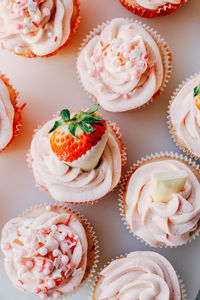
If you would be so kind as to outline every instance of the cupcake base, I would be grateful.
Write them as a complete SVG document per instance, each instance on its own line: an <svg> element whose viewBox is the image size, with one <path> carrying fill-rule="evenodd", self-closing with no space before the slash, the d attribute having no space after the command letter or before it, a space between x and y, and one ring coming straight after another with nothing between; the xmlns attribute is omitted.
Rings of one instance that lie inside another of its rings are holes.
<svg viewBox="0 0 200 300"><path fill-rule="evenodd" d="M132 4L133 0L129 1L130 0L120 0L121 4L127 9L133 13L141 17L148 18L152 18L160 16L164 16L169 14L173 12L183 4L187 2L187 0L182 0L180 4L171 4L169 3L162 6L155 10L151 10L143 7L137 4L138 3L133 3Z"/></svg>
<svg viewBox="0 0 200 300"><path fill-rule="evenodd" d="M18 100L19 96L19 93L17 92L16 91L10 83L9 81L4 74L0 74L0 78L4 83L7 87L10 95L11 102L14 108L15 114L14 112L13 130L13 136L9 142L4 149L0 150L0 152L3 152L10 144L13 140L18 134L22 125L22 111L26 104L20 105Z"/></svg>
<svg viewBox="0 0 200 300"><path fill-rule="evenodd" d="M80 23L80 4L79 0L73 0L74 4L74 8L71 20L71 31L69 36L66 42L60 47L55 51L47 55L40 56L35 54L28 48L24 48L22 52L23 53L17 53L14 49L10 50L17 55L20 56L22 56L28 58L33 58L37 57L44 58L50 57L54 55L64 47L68 45L71 40L72 36L75 34Z"/></svg>
<svg viewBox="0 0 200 300"><path fill-rule="evenodd" d="M70 208L63 205L45 204L41 204L41 205L31 208L22 213L23 214L19 216L28 217L35 217L45 212L46 211L54 211L61 212L62 214L63 211L73 215L82 225L84 228L86 233L88 244L87 263L86 270L84 276L80 285L76 290L75 292L71 293L72 295L85 285L92 281L98 263L99 253L98 255L99 252L98 247L99 249L97 238L95 233L92 227L86 218L85 218L74 210Z"/></svg>
<svg viewBox="0 0 200 300"><path fill-rule="evenodd" d="M126 163L127 160L126 149L123 143L121 138L121 134L119 128L115 125L117 124L108 122L109 125L112 129L115 134L116 137L120 148L121 156L121 175L120 180L118 183L109 193L116 189L119 185L121 182L123 170L124 170ZM101 199L91 200L93 201L74 202L66 202L65 204L77 205L80 204L85 204L86 206L90 204L98 203L99 200L102 200L102 197ZM32 168L32 163L33 159L30 153L30 151L27 155L27 160L28 166L31 170ZM42 191L49 192L47 188L41 185L37 182L35 180L35 185ZM37 126L39 127L35 130L34 135L41 127L42 126ZM59 115L59 114L55 115L53 116L56 117ZM58 204L58 206L60 202L59 202L55 200Z"/></svg>
<svg viewBox="0 0 200 300"><path fill-rule="evenodd" d="M184 244L172 246L167 245L163 245L158 247L155 247L149 244L140 237L135 234L131 229L130 225L127 223L126 218L127 205L126 204L126 199L125 199L129 182L132 175L138 168L145 165L146 164L160 160L165 160L172 159L177 160L187 165L195 175L200 183L200 174L199 165L196 165L195 162L185 156L181 155L177 153L170 152L162 152L160 153L152 154L143 158L142 159L137 161L137 163L133 165L124 177L121 186L119 193L119 204L120 214L122 218L124 224L131 234L137 239L143 243L153 248L164 248L162 247L169 248L174 248L182 246L187 244L194 240L199 236L200 232L200 218L197 224L197 228L191 232L190 231L190 236L189 238Z"/></svg>
<svg viewBox="0 0 200 300"><path fill-rule="evenodd" d="M167 44L163 38L153 29L151 28L147 25L141 22L127 18L126 17L127 20L132 21L139 25L143 26L145 30L149 33L157 44L159 48L163 63L163 81L161 86L157 92L153 95L151 99L142 105L137 107L126 109L126 111L135 109L139 109L146 106L153 102L153 100L158 98L165 88L168 82L171 75L172 65L172 54ZM92 38L96 35L100 34L100 33L110 22L111 21L106 21L108 22L103 23L95 28L91 31L89 33L84 40L83 40L79 49L77 57L76 72L82 87L85 91L95 103L98 103L96 97L88 92L82 82L78 69L78 58L82 50ZM121 110L116 110L113 112L121 112Z"/></svg>

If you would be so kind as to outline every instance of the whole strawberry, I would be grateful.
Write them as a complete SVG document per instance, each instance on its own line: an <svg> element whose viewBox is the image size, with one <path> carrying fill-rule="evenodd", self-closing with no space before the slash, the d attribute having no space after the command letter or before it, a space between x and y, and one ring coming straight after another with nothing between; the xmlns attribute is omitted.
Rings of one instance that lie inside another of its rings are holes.
<svg viewBox="0 0 200 300"><path fill-rule="evenodd" d="M107 140L108 136L106 122L102 117L96 114L96 112L100 105L95 105L87 111L78 111L71 119L69 110L67 109L62 110L60 114L61 119L56 121L53 127L49 132L51 134L50 141L52 151L56 154L59 159L63 161L67 164L73 167L77 167L82 169L86 171L92 169L96 167L101 157L105 147Z"/></svg>

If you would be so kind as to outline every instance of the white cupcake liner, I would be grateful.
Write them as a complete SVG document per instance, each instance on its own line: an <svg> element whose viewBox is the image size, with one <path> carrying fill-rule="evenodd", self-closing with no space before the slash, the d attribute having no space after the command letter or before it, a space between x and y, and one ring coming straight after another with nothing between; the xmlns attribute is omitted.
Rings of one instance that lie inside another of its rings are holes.
<svg viewBox="0 0 200 300"><path fill-rule="evenodd" d="M182 82L174 92L169 102L167 113L167 123L170 134L173 140L178 147L186 154L192 157L197 160L200 160L200 157L199 157L191 152L186 146L183 140L179 139L179 138L176 133L173 123L170 116L170 109L171 105L178 94L184 86L186 84L191 80L200 75L200 73L195 73Z"/></svg>
<svg viewBox="0 0 200 300"><path fill-rule="evenodd" d="M126 220L126 215L124 210L125 206L124 194L126 193L127 189L128 182L131 176L136 170L137 169L145 163L151 160L161 159L163 158L176 159L185 163L195 169L196 171L199 175L200 177L200 169L199 165L196 164L196 162L186 156L184 156L181 154L170 152L165 151L165 152L156 153L154 154L148 155L145 157L143 157L134 164L124 176L119 192L119 208L121 217L124 224L130 233L138 240L148 246L154 249L160 248L175 248L180 247L192 242L194 240L199 237L200 233L200 217L197 226L198 228L194 231L188 240L184 243L180 245L173 245L175 246L168 245L164 245L156 247L151 245L135 234ZM200 180L199 177L198 180Z"/></svg>
<svg viewBox="0 0 200 300"><path fill-rule="evenodd" d="M117 185L110 191L101 198L94 200L90 201L76 202L67 202L63 204L70 204L73 205L84 204L87 206L88 204L92 205L95 203L99 203L97 202L103 200L106 195L111 192L115 190L121 183L123 176L123 172L126 165L127 159L126 148L123 143L122 140L122 135L119 128L116 124L109 121L107 121L107 122L112 129L116 136L117 140L118 140L120 145L121 161L122 166L121 169L121 174L120 179ZM32 163L33 159L29 149L29 151L27 154L26 159L28 167L29 168L32 170L32 174L33 172L32 167ZM40 191L44 191L49 193L50 194L47 188L39 184L35 179L34 174L33 176L35 184L35 185ZM33 137L37 132L43 125L40 125L34 130ZM57 114L53 115L53 117L58 117L60 113L58 111ZM56 203L59 206L61 203L60 202L54 199Z"/></svg>
<svg viewBox="0 0 200 300"><path fill-rule="evenodd" d="M90 291L90 295L89 300L94 300L93 297L96 286L98 281L100 277L100 274L103 270L106 267L111 263L116 260L122 258L127 257L128 253L123 254L125 255L122 254L113 258L106 263L103 267L101 267L100 271L98 271L95 278L93 282L93 285ZM174 269L176 273L178 278L182 296L181 300L188 300L187 293L183 280L182 281L181 277L178 272ZM164 257L163 254L162 256ZM171 262L170 263L171 265Z"/></svg>
<svg viewBox="0 0 200 300"><path fill-rule="evenodd" d="M168 82L171 75L172 69L172 54L165 40L152 28L144 23L140 21L135 20L132 18L124 18L124 19L135 23L143 27L152 37L158 46L161 54L163 63L164 71L163 81L159 90L154 94L152 98L147 101L149 102L144 103L144 104L133 109L128 109L130 110L134 110L139 109L151 103L160 96L160 93L163 92ZM111 20L106 21L108 22L104 22L89 32L83 40L79 48L77 56L76 69L76 73L80 83L83 89L87 94L94 102L98 102L95 96L89 93L86 89L80 77L80 75L78 69L78 58L82 50L86 45L94 36L99 34L111 21Z"/></svg>
<svg viewBox="0 0 200 300"><path fill-rule="evenodd" d="M70 293L67 295L62 295L61 299L67 299L71 296L74 295L82 288L89 285L93 281L96 270L99 260L99 243L95 232L93 228L86 218L81 214L73 209L69 207L64 204L62 205L58 205L54 203L44 203L42 204L33 206L28 209L27 209L20 214L19 217L22 217L34 210L38 208L44 208L48 211L50 211L51 207L64 209L68 212L69 212L79 219L79 220L84 227L86 234L87 238L94 243L93 244L94 250L92 248L92 251L94 251L94 258L93 264L90 270L88 275L84 279L84 275L83 280L79 286L75 291Z"/></svg>

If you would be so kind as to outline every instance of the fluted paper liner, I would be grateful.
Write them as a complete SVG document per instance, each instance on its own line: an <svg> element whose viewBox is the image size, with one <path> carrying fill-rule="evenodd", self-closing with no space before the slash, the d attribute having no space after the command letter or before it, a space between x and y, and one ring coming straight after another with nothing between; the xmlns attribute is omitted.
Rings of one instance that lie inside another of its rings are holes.
<svg viewBox="0 0 200 300"><path fill-rule="evenodd" d="M127 160L126 149L122 141L121 136L123 135L121 135L119 127L117 127L116 123L112 123L108 121L107 122L112 129L115 134L117 139L120 146L121 154L121 162L122 166L121 171L121 175L120 179L118 183L112 190L107 193L109 193L116 189L119 185L121 183L123 170L124 170L126 163ZM102 198L91 201L75 202L67 202L64 204L72 204L70 205L79 204L84 204L86 205L91 204L98 203L98 201L104 199ZM27 159L28 167L32 169L32 162L33 160L30 151L29 151L27 155ZM48 189L37 182L36 181L34 177L35 183L35 184L41 191L45 191L48 192ZM39 129L43 126L38 126L38 128L34 131L34 135ZM53 117L56 117L60 114L58 113ZM61 203L59 202L55 200L57 203Z"/></svg>
<svg viewBox="0 0 200 300"><path fill-rule="evenodd" d="M81 283L74 293L72 292L66 295L65 296L64 294L62 299L65 299L72 295L73 295L83 287L88 285L89 283L93 281L94 276L99 260L99 247L98 242L95 231L87 219L78 212L73 209L68 207L65 205L57 205L49 203L45 203L43 204L37 205L26 210L18 217L22 217L37 216L40 214L46 211L50 211L54 209L60 210L62 211L63 210L77 218L84 228L86 233L88 243L87 264L85 274Z"/></svg>
<svg viewBox="0 0 200 300"><path fill-rule="evenodd" d="M31 52L29 48L24 48L22 53L16 53L14 49L10 50L14 53L19 56L23 56L27 58L33 58L37 57L44 58L50 57L56 54L60 50L64 47L68 45L71 40L72 36L75 34L79 26L80 22L80 4L79 0L73 0L74 4L74 8L71 21L71 31L68 38L66 42L55 51L47 55L40 56L35 54L32 52Z"/></svg>
<svg viewBox="0 0 200 300"><path fill-rule="evenodd" d="M186 84L191 80L195 78L196 76L200 75L200 73L195 73L182 82L174 92L169 102L167 114L167 122L171 137L178 147L186 154L198 160L200 159L200 157L199 157L190 151L185 144L184 141L179 138L176 133L176 129L175 129L170 116L170 109L171 105L178 94L184 86Z"/></svg>
<svg viewBox="0 0 200 300"><path fill-rule="evenodd" d="M21 104L19 102L19 94L13 87L10 83L9 79L7 78L6 78L5 74L0 74L0 78L4 83L7 87L10 95L10 99L14 109L14 113L13 130L13 135L11 139L4 149L0 150L0 152L3 152L10 144L13 140L18 134L22 125L22 111L26 104L27 103Z"/></svg>
<svg viewBox="0 0 200 300"><path fill-rule="evenodd" d="M120 214L122 218L122 220L124 224L129 231L138 240L153 248L174 248L182 246L192 242L192 240L194 240L199 236L200 232L200 217L196 229L190 233L190 238L184 244L171 246L169 245L164 245L157 247L155 247L151 245L135 234L131 229L130 225L127 223L126 218L126 198L125 200L128 185L131 177L134 172L140 167L151 162L162 160L172 159L177 160L185 164L190 168L197 178L200 183L200 174L199 165L196 164L192 159L177 153L169 152L162 152L158 153L152 154L142 158L135 163L124 176L120 189L119 194L119 204Z"/></svg>
<svg viewBox="0 0 200 300"><path fill-rule="evenodd" d="M95 278L93 286L90 292L90 296L89 300L99 300L94 298L94 293L99 280L101 275L100 274L103 270L105 268L112 262L115 260L127 257L128 253L123 254L125 255L122 254L118 256L115 258L113 258L110 260L105 264L104 265L97 274ZM178 278L181 291L181 300L188 300L187 295L187 293L183 281L180 276L177 272L175 269L175 271L176 273Z"/></svg>
<svg viewBox="0 0 200 300"><path fill-rule="evenodd" d="M154 18L154 17L167 15L173 12L183 4L187 2L187 0L181 0L181 3L177 4L168 3L154 10L151 10L143 7L136 3L130 3L129 0L120 0L121 4L130 11L135 14L141 17L148 18Z"/></svg>
<svg viewBox="0 0 200 300"><path fill-rule="evenodd" d="M132 19L128 18L124 18L127 20L135 23L143 27L152 37L157 44L159 48L161 54L163 65L163 73L164 71L163 81L161 86L159 90L155 93L151 99L142 105L135 108L134 107L134 111L135 109L139 109L149 104L160 95L160 94L165 88L168 82L171 75L172 65L172 54L167 44L163 38L153 29L149 26L139 21ZM82 50L91 39L96 35L100 34L100 32L112 21L110 20L99 25L91 31L86 36L83 40L79 49L77 57L76 72L82 87L94 102L98 102L95 96L89 93L86 89L82 82L78 69L78 58ZM129 109L129 110L133 110L133 109Z"/></svg>

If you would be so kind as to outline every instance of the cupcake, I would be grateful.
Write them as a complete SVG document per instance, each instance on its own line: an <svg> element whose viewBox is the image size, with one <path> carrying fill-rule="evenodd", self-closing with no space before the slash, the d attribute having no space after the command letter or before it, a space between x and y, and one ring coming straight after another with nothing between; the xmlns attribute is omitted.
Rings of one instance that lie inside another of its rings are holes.
<svg viewBox="0 0 200 300"><path fill-rule="evenodd" d="M5 259L4 261L6 273L14 286L25 292L37 295L42 299L49 297L57 299L75 292L92 274L97 261L97 249L96 240L92 229L84 219L73 211L64 207L42 205L24 213L23 216L18 217L11 220L3 227L2 233L1 246Z"/></svg>
<svg viewBox="0 0 200 300"><path fill-rule="evenodd" d="M15 136L17 136L21 126L21 112L23 108L24 104L21 108L18 102L18 93L17 93L9 82L9 81L5 76L5 75L0 74L0 96L1 94L0 101L0 152L2 152L11 142Z"/></svg>
<svg viewBox="0 0 200 300"><path fill-rule="evenodd" d="M9 1L2 1L0 5L0 42L2 47L11 50L16 54L21 55L26 57L47 56L54 54L62 47L69 42L72 35L77 29L79 22L79 0L74 0L58 1L52 0L48 1L37 0L39 1L31 0L24 0L14 1L7 0Z"/></svg>
<svg viewBox="0 0 200 300"><path fill-rule="evenodd" d="M28 160L33 170L33 174L37 184L45 188L55 200L60 202L83 203L90 203L101 198L114 189L120 180L123 167L126 159L123 145L120 138L119 130L115 125L104 120L101 116L96 113L99 105L94 105L90 110L70 114L69 110L66 109L62 110L59 116L53 118L36 131L31 144L30 154Z"/></svg>
<svg viewBox="0 0 200 300"><path fill-rule="evenodd" d="M158 96L168 80L171 70L171 54L164 40L160 38L155 31L146 26L132 19L116 18L105 24L103 24L89 34L83 42L78 56L77 65L77 71L84 88L94 100L98 102L105 110L115 112L120 112L138 108L142 106Z"/></svg>
<svg viewBox="0 0 200 300"><path fill-rule="evenodd" d="M185 82L183 82L175 92L170 102L168 116L168 122L171 134L178 146L182 149L188 154L198 159L200 158L200 95L200 73L190 78Z"/></svg>
<svg viewBox="0 0 200 300"><path fill-rule="evenodd" d="M182 4L187 2L187 0L120 0L123 6L129 10L133 13L142 17L151 18L166 15L171 13L181 6Z"/></svg>
<svg viewBox="0 0 200 300"><path fill-rule="evenodd" d="M173 267L169 261L158 253L149 251L136 251L116 259L107 265L100 273L95 284L92 295L92 300L115 299L125 300L130 299L166 299L181 300L185 299L185 295L181 292L181 284Z"/></svg>
<svg viewBox="0 0 200 300"><path fill-rule="evenodd" d="M154 247L171 246L169 247L184 245L198 234L200 222L200 203L199 199L200 195L200 177L199 168L193 163L185 157L170 153L162 153L154 155L148 156L140 161L132 167L125 178L120 194L120 203L122 216L131 232L141 240Z"/></svg>

